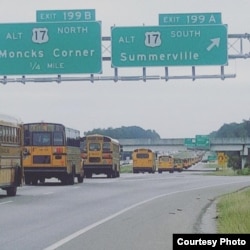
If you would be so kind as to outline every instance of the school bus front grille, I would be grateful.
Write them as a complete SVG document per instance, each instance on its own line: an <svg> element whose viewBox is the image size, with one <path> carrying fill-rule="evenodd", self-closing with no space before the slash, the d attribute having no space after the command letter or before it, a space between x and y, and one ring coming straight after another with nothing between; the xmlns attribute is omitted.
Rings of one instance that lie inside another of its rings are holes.
<svg viewBox="0 0 250 250"><path fill-rule="evenodd" d="M33 156L33 164L49 164L51 163L51 159L50 155L35 155L37 156Z"/></svg>

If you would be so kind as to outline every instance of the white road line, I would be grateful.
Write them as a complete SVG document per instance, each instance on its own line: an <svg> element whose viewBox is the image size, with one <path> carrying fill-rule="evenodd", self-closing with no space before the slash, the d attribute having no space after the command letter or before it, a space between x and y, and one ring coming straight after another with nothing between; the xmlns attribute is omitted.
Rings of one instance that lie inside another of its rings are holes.
<svg viewBox="0 0 250 250"><path fill-rule="evenodd" d="M49 195L55 193L53 192L45 192L47 193L43 193L43 195Z"/></svg>
<svg viewBox="0 0 250 250"><path fill-rule="evenodd" d="M0 205L9 204L7 203L12 203L14 201L7 201L5 202L1 202Z"/></svg>
<svg viewBox="0 0 250 250"><path fill-rule="evenodd" d="M43 250L54 250L74 239L81 235L98 226L117 217L130 210L144 204L160 198L179 193L197 190L204 189L210 187L215 187L227 185L248 182L249 184L249 180L245 181L239 181L214 185L210 185L201 187L193 188L185 190L177 191L160 195L154 197L135 204L124 209L116 213L86 227L68 236L46 248Z"/></svg>

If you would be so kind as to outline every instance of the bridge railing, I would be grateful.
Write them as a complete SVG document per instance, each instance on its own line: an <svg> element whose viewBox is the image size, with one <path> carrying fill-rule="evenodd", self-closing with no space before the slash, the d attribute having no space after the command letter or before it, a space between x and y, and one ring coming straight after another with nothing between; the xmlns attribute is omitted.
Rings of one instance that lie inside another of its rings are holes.
<svg viewBox="0 0 250 250"><path fill-rule="evenodd" d="M227 145L244 144L249 144L250 146L250 137L240 137L238 138L210 138L210 144L223 144Z"/></svg>
<svg viewBox="0 0 250 250"><path fill-rule="evenodd" d="M142 145L146 146L155 145L153 146L162 145L184 145L184 139L180 138L176 139L175 138L165 139L156 139L146 138L142 138L140 139L120 139L119 141L121 145L128 146L132 145L134 146L139 145L137 146L142 146Z"/></svg>

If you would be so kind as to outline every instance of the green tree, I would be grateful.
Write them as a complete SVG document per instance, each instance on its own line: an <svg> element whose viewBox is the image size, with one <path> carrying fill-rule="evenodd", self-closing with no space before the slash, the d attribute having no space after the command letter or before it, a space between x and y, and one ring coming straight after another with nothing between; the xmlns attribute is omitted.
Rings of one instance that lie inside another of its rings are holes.
<svg viewBox="0 0 250 250"><path fill-rule="evenodd" d="M112 137L112 138L121 139L133 139L135 138L160 139L160 135L154 130L149 130L151 129L145 130L143 128L136 126L129 126L127 127L123 126L119 128L112 128L110 127L106 129L102 129L100 128L94 129L91 131L84 132L84 135L95 134L100 134Z"/></svg>

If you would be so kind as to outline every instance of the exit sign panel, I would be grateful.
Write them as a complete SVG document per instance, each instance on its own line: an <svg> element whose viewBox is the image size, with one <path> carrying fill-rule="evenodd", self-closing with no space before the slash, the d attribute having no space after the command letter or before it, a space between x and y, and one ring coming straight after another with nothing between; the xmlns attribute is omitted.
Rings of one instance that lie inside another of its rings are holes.
<svg viewBox="0 0 250 250"><path fill-rule="evenodd" d="M112 56L112 67L119 67L173 66L185 66L208 65L226 65L228 60L227 49L227 26L223 25L211 25L193 26L158 26L126 27L113 27L111 30Z"/></svg>

